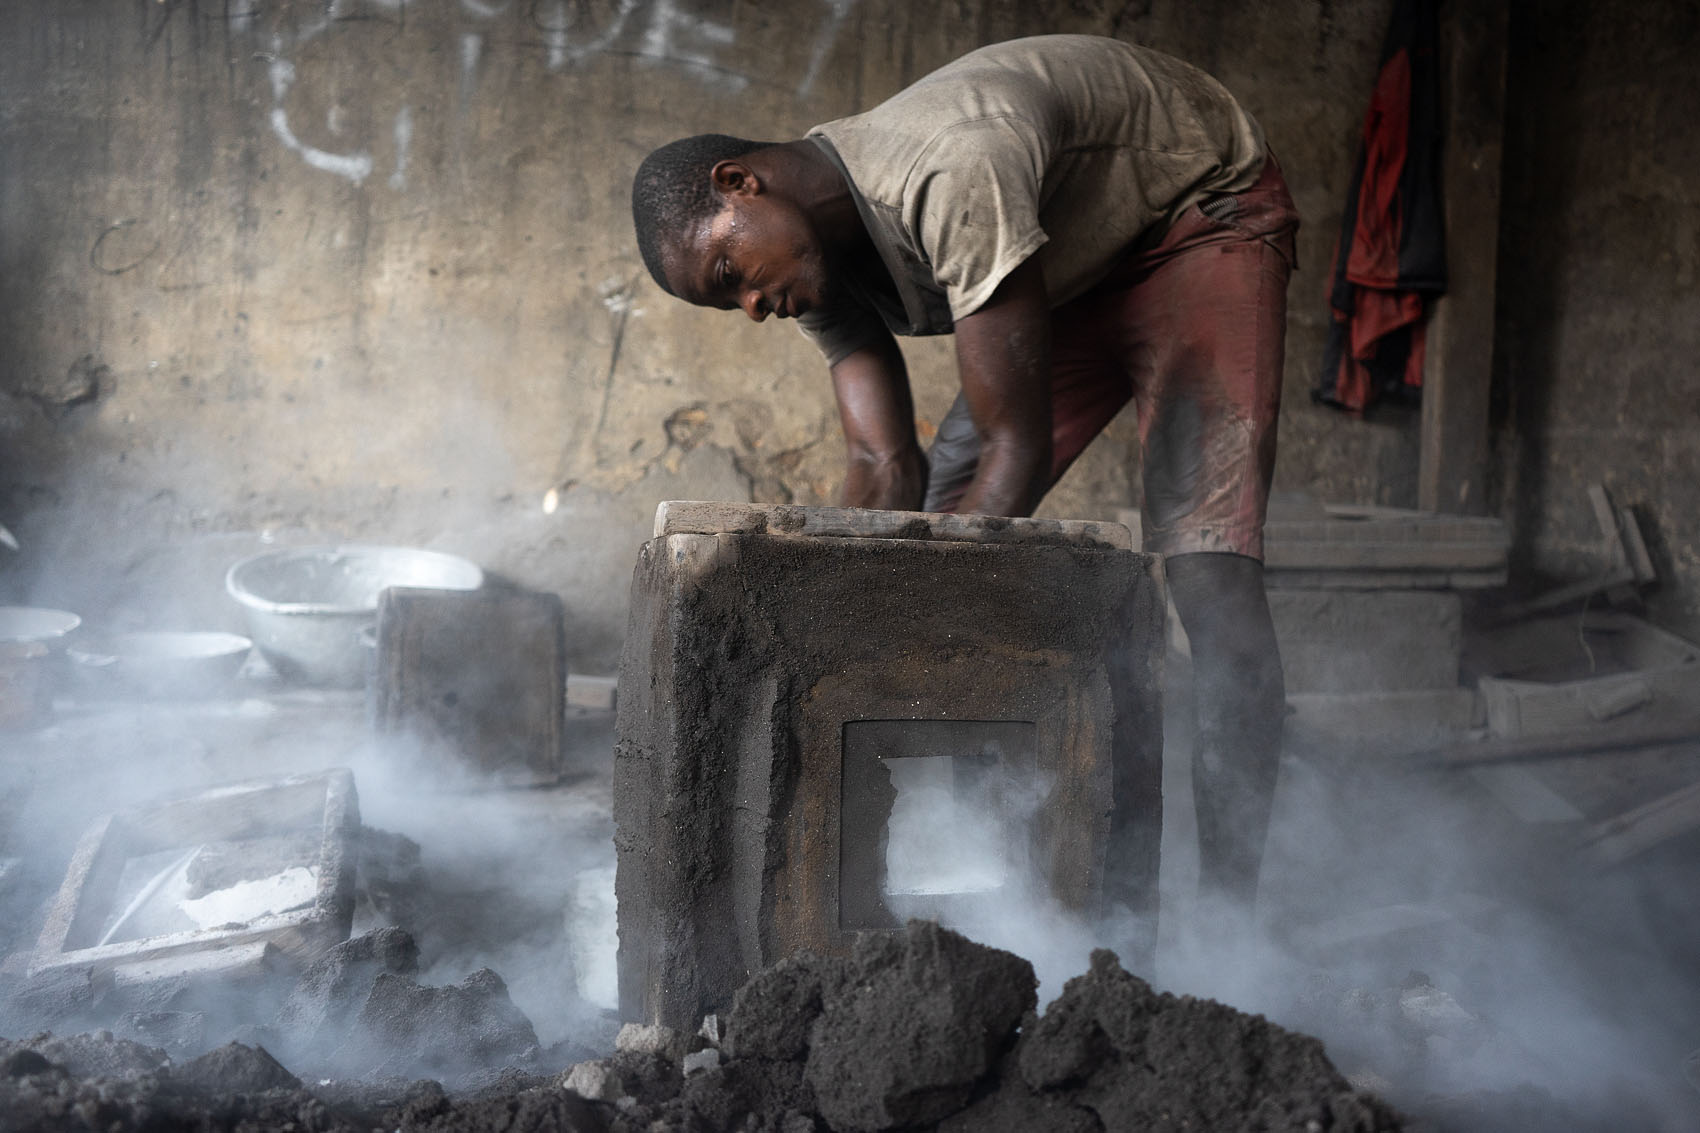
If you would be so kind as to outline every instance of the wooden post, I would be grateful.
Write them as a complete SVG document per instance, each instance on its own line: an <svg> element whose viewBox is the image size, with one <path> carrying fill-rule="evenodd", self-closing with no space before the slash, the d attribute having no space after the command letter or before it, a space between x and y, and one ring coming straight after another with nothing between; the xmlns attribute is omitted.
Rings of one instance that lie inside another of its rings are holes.
<svg viewBox="0 0 1700 1133"><path fill-rule="evenodd" d="M1419 509L1474 515L1484 511L1487 468L1488 412L1494 333L1496 271L1508 28L1508 0L1444 0L1441 13L1442 114L1446 132L1443 155L1443 192L1449 279L1448 293L1437 302L1428 327L1418 474Z"/></svg>

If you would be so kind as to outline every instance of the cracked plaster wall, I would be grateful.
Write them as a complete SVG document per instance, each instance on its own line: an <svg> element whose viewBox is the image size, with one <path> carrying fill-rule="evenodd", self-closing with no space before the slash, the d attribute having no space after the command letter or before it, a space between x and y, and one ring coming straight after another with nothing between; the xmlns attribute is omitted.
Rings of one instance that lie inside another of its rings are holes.
<svg viewBox="0 0 1700 1133"><path fill-rule="evenodd" d="M1611 564L1586 494L1589 483L1604 482L1617 502L1632 507L1647 535L1660 581L1648 603L1654 619L1694 636L1700 633L1700 398L1700 154L1700 72L1693 63L1700 40L1700 3L1622 5L1518 0L1512 7L1496 347L1497 449L1501 508L1513 522L1515 563L1551 583L1596 577Z"/></svg>
<svg viewBox="0 0 1700 1133"><path fill-rule="evenodd" d="M427 545L470 555L495 572L563 594L575 669L610 671L617 655L630 570L659 498L834 502L842 445L824 367L794 329L686 307L661 295L642 271L626 211L630 171L648 148L681 134L716 129L781 139L868 105L971 47L1022 34L1072 30L1128 36L1194 60L1222 78L1262 119L1287 171L1306 224L1293 291L1281 482L1335 499L1411 504L1416 463L1410 422L1350 426L1305 398L1322 335L1324 270L1388 7L1386 1L1077 0L1073 2L832 0L16 0L0 16L0 261L0 514L25 548L0 566L0 598L64 605L110 628L236 626L237 614L218 586L225 565L268 541L363 540ZM1132 422L1124 414L1047 502L1044 514L1108 518L1135 496ZM948 341L907 342L924 436L955 392Z"/></svg>

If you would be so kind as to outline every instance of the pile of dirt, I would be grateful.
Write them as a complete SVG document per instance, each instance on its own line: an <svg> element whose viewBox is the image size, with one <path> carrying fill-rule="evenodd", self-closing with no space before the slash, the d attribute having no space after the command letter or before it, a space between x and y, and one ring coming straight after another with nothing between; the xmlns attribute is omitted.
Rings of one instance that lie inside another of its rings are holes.
<svg viewBox="0 0 1700 1133"><path fill-rule="evenodd" d="M1012 954L978 945L931 922L912 922L902 934L863 936L849 959L824 959L802 954L758 974L736 997L715 1057L686 1056L684 1083L664 1096L649 1068L675 1065L660 1049L637 1061L630 1051L600 1064L600 1077L577 1066L565 1082L617 1103L626 1116L658 1123L657 1128L882 1130L925 1128L958 1133L1145 1129L1383 1131L1401 1127L1392 1112L1375 1098L1356 1092L1328 1061L1321 1043L1215 1002L1162 994L1122 969L1114 953L1101 950L1042 1017L1035 1013L1036 981L1030 964Z"/></svg>
<svg viewBox="0 0 1700 1133"><path fill-rule="evenodd" d="M516 1065L452 1096L437 1082L384 1079L394 1064L381 1059L364 1082L300 1080L263 1048L233 1043L178 1066L162 1051L108 1035L0 1041L0 1130L295 1128L304 1132L402 1128L439 1131L532 1130L571 1133L635 1133L655 1130L799 1133L934 1129L954 1133L1044 1130L1087 1131L1149 1128L1374 1133L1400 1129L1397 1118L1377 1099L1355 1091L1330 1064L1319 1042L1214 1002L1157 993L1103 950L1042 1017L1036 1013L1036 980L1028 962L923 921L897 934L866 934L846 959L798 955L762 972L741 989L726 1019L709 1018L698 1035L628 1024L613 1055L542 1075L533 1037ZM409 966L408 942L391 937L349 944L313 981L317 989L344 983L357 968L370 984L361 1014L334 1020L301 999L288 1014L342 1036L345 1052L384 1035L386 1049L425 1059L418 1051L447 1042L488 1055L525 1044L530 1028L489 973L456 988L418 989L395 969Z"/></svg>

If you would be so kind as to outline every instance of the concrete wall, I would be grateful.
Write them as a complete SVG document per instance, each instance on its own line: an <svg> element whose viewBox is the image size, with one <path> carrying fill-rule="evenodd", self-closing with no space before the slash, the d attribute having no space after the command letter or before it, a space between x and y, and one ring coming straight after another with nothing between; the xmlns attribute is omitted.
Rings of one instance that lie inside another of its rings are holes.
<svg viewBox="0 0 1700 1133"><path fill-rule="evenodd" d="M1693 58L1700 41L1700 4L1617 5L1521 0L1512 9L1496 363L1501 506L1515 524L1517 562L1526 569L1566 580L1590 577L1605 567L1604 541L1586 499L1589 482L1604 482L1619 502L1633 506L1650 538L1662 581L1651 603L1655 618L1694 634L1700 630L1700 289L1700 75Z"/></svg>
<svg viewBox="0 0 1700 1133"><path fill-rule="evenodd" d="M1386 0L1070 2L826 0L13 0L0 20L0 514L26 548L0 565L0 596L66 606L105 626L209 626L237 619L218 586L224 565L267 542L346 539L421 544L468 554L495 571L563 593L570 617L574 668L611 669L617 653L629 576L656 501L667 497L833 503L840 483L841 442L824 367L794 329L690 308L664 297L644 274L629 227L629 174L645 151L677 135L713 129L781 139L870 104L975 45L1029 33L1078 30L1127 36L1200 62L1238 92L1268 128L1305 219L1293 305L1280 483L1343 500L1414 503L1414 423L1359 424L1310 406L1306 394L1321 343L1327 258L1388 7ZM1131 423L1124 416L1055 493L1046 514L1108 517L1133 498ZM910 344L923 431L944 412L955 388L948 340Z"/></svg>

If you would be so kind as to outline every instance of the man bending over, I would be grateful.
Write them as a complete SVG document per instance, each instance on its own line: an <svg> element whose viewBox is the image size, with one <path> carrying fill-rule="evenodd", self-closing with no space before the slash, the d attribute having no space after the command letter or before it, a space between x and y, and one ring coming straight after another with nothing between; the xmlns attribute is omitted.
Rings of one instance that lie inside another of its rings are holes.
<svg viewBox="0 0 1700 1133"><path fill-rule="evenodd" d="M1171 595L1192 647L1197 713L1193 777L1200 836L1201 894L1250 915L1277 772L1284 683L1262 579L1262 537L1282 376L1286 291L1298 218L1260 127L1215 80L1181 61L1115 39L1059 34L982 47L927 76L868 112L817 126L801 140L769 144L714 134L681 139L648 155L633 183L634 219L643 260L662 289L693 304L794 319L826 356L849 450L844 503L857 507L1026 516L1131 397L1138 407L1145 549L1163 554ZM892 335L954 334L961 390L927 455L919 448L905 364Z"/></svg>

